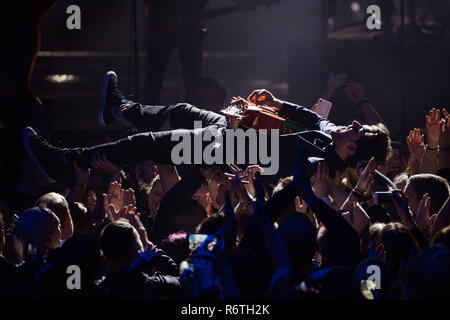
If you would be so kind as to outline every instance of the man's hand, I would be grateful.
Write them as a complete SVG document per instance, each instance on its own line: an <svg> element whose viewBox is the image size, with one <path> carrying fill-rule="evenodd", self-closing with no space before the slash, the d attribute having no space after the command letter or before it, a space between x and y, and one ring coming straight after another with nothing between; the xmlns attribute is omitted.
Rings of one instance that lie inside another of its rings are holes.
<svg viewBox="0 0 450 320"><path fill-rule="evenodd" d="M151 244L148 239L147 232L143 224L140 219L140 214L141 213L137 212L137 209L134 205L131 204L126 207L125 208L122 217L127 220L136 230L140 236L141 241L144 246L144 251L146 246L147 247Z"/></svg>
<svg viewBox="0 0 450 320"><path fill-rule="evenodd" d="M101 175L106 176L110 176L117 172L118 172L119 168L108 160L106 156L97 153L92 156L92 157L90 161L91 166Z"/></svg>
<svg viewBox="0 0 450 320"><path fill-rule="evenodd" d="M120 184L116 182L112 182L109 187L108 194L103 194L103 204L104 210L111 221L115 221L120 218L126 213L130 206L134 207L136 204L136 202L134 194L134 190L130 188L131 189L126 190L122 189Z"/></svg>
<svg viewBox="0 0 450 320"><path fill-rule="evenodd" d="M429 238L432 227L437 217L437 214L430 215L430 198L428 194L426 194L428 193L424 194L422 198L417 212L415 220L417 225L422 231L427 238Z"/></svg>
<svg viewBox="0 0 450 320"><path fill-rule="evenodd" d="M79 167L76 161L74 159L73 164L73 165L76 177L76 181L80 184L85 185L87 185L89 181L90 171L90 170L88 167L87 169Z"/></svg>
<svg viewBox="0 0 450 320"><path fill-rule="evenodd" d="M224 184L228 183L228 178L223 170L219 168L200 168L201 173L206 179L211 180L219 184Z"/></svg>
<svg viewBox="0 0 450 320"><path fill-rule="evenodd" d="M348 82L346 87L345 90L347 97L351 103L355 104L356 105L360 103L362 101L366 99L366 92L364 86L359 83L354 81L349 81L351 82Z"/></svg>
<svg viewBox="0 0 450 320"><path fill-rule="evenodd" d="M323 92L321 96L322 98L330 101L334 94L336 89L344 85L348 82L348 76L344 73L340 73L342 74L333 75L335 74L330 74L329 79L328 77L327 83Z"/></svg>
<svg viewBox="0 0 450 320"><path fill-rule="evenodd" d="M373 183L373 173L375 169L375 161L373 156L362 172L356 185L355 190L357 192L361 195L365 194L371 187Z"/></svg>
<svg viewBox="0 0 450 320"><path fill-rule="evenodd" d="M440 128L439 147L442 149L450 147L450 116L446 110L447 109L443 109L443 112L445 117L441 120L440 124Z"/></svg>
<svg viewBox="0 0 450 320"><path fill-rule="evenodd" d="M259 106L263 106L264 105L275 109L280 110L284 102L280 100L275 97L272 93L265 89L260 89L254 91L249 95L248 100L254 103Z"/></svg>
<svg viewBox="0 0 450 320"><path fill-rule="evenodd" d="M130 103L123 104L118 107L112 109L112 114L114 118L122 123L126 128L130 128L133 127L133 124L125 118L124 113L124 111L132 107L133 103L132 102L128 102Z"/></svg>
<svg viewBox="0 0 450 320"><path fill-rule="evenodd" d="M248 166L244 172L244 176L245 174L248 178L249 183L245 185L245 187L248 193L249 194L253 197L255 197L254 181L256 173L258 172L262 173L265 170L261 167L257 165L250 165L252 166Z"/></svg>
<svg viewBox="0 0 450 320"><path fill-rule="evenodd" d="M397 208L397 212L403 224L410 230L417 226L416 225L416 224L409 208L408 200L407 198L401 190L396 190L392 191L393 200L396 208Z"/></svg>
<svg viewBox="0 0 450 320"><path fill-rule="evenodd" d="M433 108L433 109L429 111L429 115L426 116L426 133L427 143L429 147L433 148L437 148L439 145L439 139L441 126L440 125L440 110Z"/></svg>
<svg viewBox="0 0 450 320"><path fill-rule="evenodd" d="M292 184L296 190L300 198L305 200L309 205L314 202L317 198L313 192L311 187L311 183L309 178L306 173L304 162L304 153L306 148L304 146L299 152L297 157L296 164L294 171L294 175L293 179Z"/></svg>
<svg viewBox="0 0 450 320"><path fill-rule="evenodd" d="M408 148L411 158L421 161L426 148L424 142L424 137L421 133L420 129L414 128L416 129L411 130L408 137L407 138L407 142Z"/></svg>
<svg viewBox="0 0 450 320"><path fill-rule="evenodd" d="M313 179L312 187L313 189L314 194L319 198L327 197L329 193L329 187L330 181L329 170L327 164L324 162L320 162L318 165L317 171Z"/></svg>

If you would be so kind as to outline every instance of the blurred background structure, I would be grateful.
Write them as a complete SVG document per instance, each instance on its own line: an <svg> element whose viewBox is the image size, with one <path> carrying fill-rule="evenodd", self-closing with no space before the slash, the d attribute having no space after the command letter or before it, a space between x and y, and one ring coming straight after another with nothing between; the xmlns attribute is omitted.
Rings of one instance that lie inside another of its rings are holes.
<svg viewBox="0 0 450 320"><path fill-rule="evenodd" d="M152 46L171 47L166 42L173 40L173 47L158 97L149 97L149 38L156 33L148 20L157 17L151 10L160 10L174 19L189 12L202 12L194 18L200 26L202 50L201 74L196 75L210 78L222 86L226 93L225 103L233 96L246 96L255 88L266 88L281 98L306 106L312 106L319 96L330 73L347 73L350 78L365 85L368 97L386 121L394 135L406 128L423 125L423 114L432 106L441 107L447 105L450 99L449 63L449 23L445 20L450 10L449 0L399 0L281 0L277 1L237 0L186 1L156 0L94 0L58 0L40 23L42 39L31 80L31 90L42 99L50 99L55 113L54 129L62 136L75 137L101 130L96 121L100 98L101 82L106 71L114 70L118 73L121 89L143 103L157 102L167 104L196 99L189 96L188 84L196 79L185 80L182 70L190 63L180 63L180 55L187 45L177 48L181 40L168 39L180 30L165 34ZM336 93L330 119L338 123L345 123L351 119L356 109L345 100L343 90L339 89ZM381 7L382 30L368 30L366 8L374 3ZM81 8L81 30L67 30L67 7L74 4ZM178 3L190 3L189 9ZM190 65L192 75L196 65Z"/></svg>

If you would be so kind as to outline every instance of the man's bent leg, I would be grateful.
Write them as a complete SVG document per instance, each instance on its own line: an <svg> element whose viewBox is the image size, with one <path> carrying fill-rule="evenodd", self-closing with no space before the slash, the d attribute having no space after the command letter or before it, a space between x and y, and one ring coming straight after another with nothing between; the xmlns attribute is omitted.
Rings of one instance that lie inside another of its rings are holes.
<svg viewBox="0 0 450 320"><path fill-rule="evenodd" d="M189 104L182 103L169 106L148 106L130 102L128 107L123 112L124 117L138 127L139 130L144 131L160 131L163 126L168 124L171 129L194 129L194 121L201 121L203 127L215 125L219 127L227 127L227 121L225 117L216 113L200 109Z"/></svg>

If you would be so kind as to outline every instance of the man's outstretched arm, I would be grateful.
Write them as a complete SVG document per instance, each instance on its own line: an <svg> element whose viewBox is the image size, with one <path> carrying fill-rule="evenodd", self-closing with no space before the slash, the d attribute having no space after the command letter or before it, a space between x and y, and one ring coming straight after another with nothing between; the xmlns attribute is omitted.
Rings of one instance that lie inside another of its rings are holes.
<svg viewBox="0 0 450 320"><path fill-rule="evenodd" d="M327 119L322 117L315 112L305 107L278 99L271 93L264 89L256 90L249 96L248 100L252 101L259 105L266 105L278 110L281 116L300 124L309 130L319 130L328 134L329 134L332 129L336 129L338 127Z"/></svg>

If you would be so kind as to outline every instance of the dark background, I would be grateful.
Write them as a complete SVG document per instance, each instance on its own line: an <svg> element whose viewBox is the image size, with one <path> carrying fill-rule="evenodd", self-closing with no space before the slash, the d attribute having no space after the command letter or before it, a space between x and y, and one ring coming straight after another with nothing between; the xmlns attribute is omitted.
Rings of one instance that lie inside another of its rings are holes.
<svg viewBox="0 0 450 320"><path fill-rule="evenodd" d="M380 31L369 31L365 25L367 6L377 1L356 1L338 0L337 10L327 40L320 35L320 0L283 0L269 8L262 6L256 10L236 13L205 21L208 32L204 42L203 75L217 79L227 91L227 98L238 95L247 96L254 88L267 88L281 98L309 107L317 100L329 74L343 72L366 86L367 95L385 120L393 134L415 126L424 127L424 114L432 107L445 107L450 97L448 34L441 31L431 32L425 28L423 36L415 37L406 27L405 36L401 38L400 1L395 1L395 33L392 41L384 41ZM101 83L105 72L112 69L118 73L121 89L139 100L142 96L145 72L146 8L143 0L136 0L136 20L138 55L137 65L139 72L137 80L141 97L136 97L136 83L131 0L60 0L41 22L42 44L32 79L32 90L41 98L52 99L55 107L57 130L102 130L95 121L100 99ZM166 75L162 96L163 104L180 102L184 99L180 66L175 49ZM424 27L428 20L444 20L448 1L433 1L438 8L431 12L425 1L417 1L417 17ZM343 91L338 90L330 118L339 124L351 121L355 108L346 102ZM66 25L66 9L71 3L81 7L81 30L67 30ZM210 0L208 9L230 4L232 0ZM55 75L71 75L69 81L55 82ZM351 4L357 2L361 10L352 11Z"/></svg>

